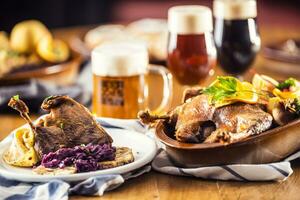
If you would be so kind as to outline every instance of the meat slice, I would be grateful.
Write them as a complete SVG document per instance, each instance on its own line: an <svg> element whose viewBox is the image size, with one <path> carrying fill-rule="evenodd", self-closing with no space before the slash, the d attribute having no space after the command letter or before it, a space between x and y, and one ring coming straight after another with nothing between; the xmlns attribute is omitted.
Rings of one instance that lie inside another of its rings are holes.
<svg viewBox="0 0 300 200"><path fill-rule="evenodd" d="M235 103L237 104L230 105L216 109L212 120L216 125L217 129L203 142L208 143L219 142L226 143L230 143L236 141L241 140L252 135L258 134L270 128L272 124L273 119L271 115L262 110L260 106L256 104Z"/></svg>
<svg viewBox="0 0 300 200"><path fill-rule="evenodd" d="M177 107L174 111L178 117L177 118L176 127L175 125L176 133L175 135L177 140L181 141L190 142L195 142L193 143L201 142L203 138L202 134L203 130L202 125L206 122L212 120L214 112L215 112L215 108L209 104L207 95L200 95L193 98L189 101Z"/></svg>
<svg viewBox="0 0 300 200"><path fill-rule="evenodd" d="M35 148L40 156L47 153L55 151L62 147L73 147L79 145L93 143L91 144L112 143L112 138L107 133L96 121L89 111L83 106L69 97L65 96L52 96L46 99L45 99L41 107L45 110L51 112L37 122L37 124L33 124L28 116L28 115L28 109L24 102L18 99L11 99L9 105L20 112L22 117L27 116L25 118L27 122L29 122L32 129L35 134Z"/></svg>

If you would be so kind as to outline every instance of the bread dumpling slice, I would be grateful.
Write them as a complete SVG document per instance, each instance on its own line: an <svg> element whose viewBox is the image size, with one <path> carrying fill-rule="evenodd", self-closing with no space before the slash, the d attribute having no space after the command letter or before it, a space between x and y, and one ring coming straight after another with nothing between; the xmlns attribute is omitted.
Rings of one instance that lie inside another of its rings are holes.
<svg viewBox="0 0 300 200"><path fill-rule="evenodd" d="M34 135L32 131L30 129L26 128L19 128L21 129L17 129L14 135L13 140L9 148L4 154L3 158L4 158L5 162L11 165L21 167L31 167L35 165L39 160L39 159L34 148Z"/></svg>

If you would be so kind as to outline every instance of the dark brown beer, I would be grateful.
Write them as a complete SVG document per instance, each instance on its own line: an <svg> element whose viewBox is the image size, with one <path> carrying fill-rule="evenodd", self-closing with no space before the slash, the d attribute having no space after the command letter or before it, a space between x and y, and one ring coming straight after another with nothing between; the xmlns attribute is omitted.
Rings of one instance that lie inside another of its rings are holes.
<svg viewBox="0 0 300 200"><path fill-rule="evenodd" d="M214 9L215 23L214 36L217 53L218 62L220 65L227 73L237 75L241 74L248 70L251 65L254 61L257 53L260 47L260 40L257 27L256 20L257 11L256 10L256 0L237 0L233 1L219 0L214 0Z"/></svg>

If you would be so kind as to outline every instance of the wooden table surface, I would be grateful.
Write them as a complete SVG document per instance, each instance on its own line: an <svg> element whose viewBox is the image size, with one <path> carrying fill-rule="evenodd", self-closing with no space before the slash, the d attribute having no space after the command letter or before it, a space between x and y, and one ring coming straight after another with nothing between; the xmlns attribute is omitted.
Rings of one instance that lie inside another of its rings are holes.
<svg viewBox="0 0 300 200"><path fill-rule="evenodd" d="M162 174L153 171L134 179L128 181L120 187L115 190L108 192L102 197L86 197L74 196L70 198L74 200L85 199L101 199L105 200L112 199L134 199L138 200L143 199L215 199L300 199L300 161L295 161L291 164L295 172L285 182L253 182L247 183L243 182L223 181L212 181L204 180L188 177L180 177ZM263 44L286 38L294 38L300 36L300 29L293 27L261 27L261 35ZM11 131L25 122L16 115L0 115L0 141ZM266 73L281 79L290 75L267 70L263 67L270 64L268 61L259 55L254 65L254 71ZM55 35L64 39L69 39L75 35L84 33L89 27L74 27L70 28L55 30ZM176 81L174 84L174 96L172 105L174 106L179 103L183 89ZM156 98L152 101L159 101L159 94L154 94ZM216 74L223 74L220 70L216 69ZM294 77L298 77L295 73Z"/></svg>

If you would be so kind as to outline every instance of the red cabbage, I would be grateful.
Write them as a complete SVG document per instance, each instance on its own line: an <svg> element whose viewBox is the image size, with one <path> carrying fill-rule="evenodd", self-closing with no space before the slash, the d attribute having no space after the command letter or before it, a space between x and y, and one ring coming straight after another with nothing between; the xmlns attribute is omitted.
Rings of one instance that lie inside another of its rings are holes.
<svg viewBox="0 0 300 200"><path fill-rule="evenodd" d="M115 159L116 148L111 146L111 144L96 144L98 145L91 144L86 145L76 146L72 148L61 148L55 152L51 152L47 154L43 155L42 162L41 160L41 165L48 168L63 168L69 166L75 166L77 173L84 172L94 171L102 168L98 162L105 161L110 161Z"/></svg>

